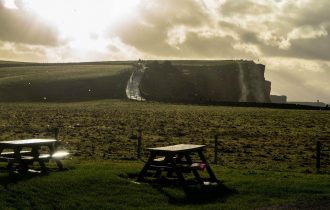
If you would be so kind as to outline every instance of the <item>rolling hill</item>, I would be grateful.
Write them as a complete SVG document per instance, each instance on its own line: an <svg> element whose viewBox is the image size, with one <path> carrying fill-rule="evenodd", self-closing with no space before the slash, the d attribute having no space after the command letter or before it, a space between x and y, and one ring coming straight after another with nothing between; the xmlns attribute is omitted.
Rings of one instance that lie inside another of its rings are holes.
<svg viewBox="0 0 330 210"><path fill-rule="evenodd" d="M28 63L0 62L0 101L6 102L21 101L42 101L61 102L84 101L114 98L126 98L125 91L127 81L132 71L132 65L128 62L119 62L87 63L65 64L44 64Z"/></svg>

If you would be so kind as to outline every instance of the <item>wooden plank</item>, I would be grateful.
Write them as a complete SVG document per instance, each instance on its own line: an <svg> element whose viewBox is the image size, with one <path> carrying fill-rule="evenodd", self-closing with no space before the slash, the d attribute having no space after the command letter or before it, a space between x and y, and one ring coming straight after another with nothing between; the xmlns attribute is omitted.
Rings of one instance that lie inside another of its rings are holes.
<svg viewBox="0 0 330 210"><path fill-rule="evenodd" d="M152 161L159 162L163 162L165 159L165 157L159 157L161 158L157 158Z"/></svg>
<svg viewBox="0 0 330 210"><path fill-rule="evenodd" d="M207 146L206 145L202 145L184 144L179 144L175 145L167 146L163 147L151 148L146 149L152 152L173 153L182 153L196 150L200 150Z"/></svg>
<svg viewBox="0 0 330 210"><path fill-rule="evenodd" d="M51 157L51 155L49 154L40 154L38 158L39 159L50 159Z"/></svg>
<svg viewBox="0 0 330 210"><path fill-rule="evenodd" d="M157 169L172 169L174 168L170 166L160 165L149 165L148 170Z"/></svg>
<svg viewBox="0 0 330 210"><path fill-rule="evenodd" d="M38 145L42 145L46 146L56 142L58 141L54 139L25 139L27 140L22 140L4 141L0 141L0 146L4 148L12 148L20 146L23 147L28 147Z"/></svg>
<svg viewBox="0 0 330 210"><path fill-rule="evenodd" d="M2 162L9 162L7 161L12 160L15 158L2 157L1 155L0 160Z"/></svg>
<svg viewBox="0 0 330 210"><path fill-rule="evenodd" d="M15 151L11 151L9 152L3 152L2 151L1 156L8 157L13 157L15 153L13 152ZM22 150L21 152L20 150L20 154L31 154L31 151L26 150Z"/></svg>

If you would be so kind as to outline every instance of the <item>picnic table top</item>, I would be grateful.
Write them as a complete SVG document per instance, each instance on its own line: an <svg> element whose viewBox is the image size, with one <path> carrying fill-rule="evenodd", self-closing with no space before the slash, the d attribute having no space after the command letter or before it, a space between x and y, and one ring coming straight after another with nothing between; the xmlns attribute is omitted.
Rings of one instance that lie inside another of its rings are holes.
<svg viewBox="0 0 330 210"><path fill-rule="evenodd" d="M26 139L24 140L18 140L4 141L0 141L0 146L26 146L43 145L47 145L58 141L55 139Z"/></svg>
<svg viewBox="0 0 330 210"><path fill-rule="evenodd" d="M206 145L202 145L186 144L179 144L175 145L165 146L163 147L149 148L146 150L153 152L162 152L166 153L166 152L170 153L183 152L197 151L202 149L207 146Z"/></svg>

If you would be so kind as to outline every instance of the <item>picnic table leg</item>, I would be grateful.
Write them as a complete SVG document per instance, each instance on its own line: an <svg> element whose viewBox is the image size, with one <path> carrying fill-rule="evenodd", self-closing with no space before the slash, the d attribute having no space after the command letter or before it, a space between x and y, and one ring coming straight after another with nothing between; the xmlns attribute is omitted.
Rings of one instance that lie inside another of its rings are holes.
<svg viewBox="0 0 330 210"><path fill-rule="evenodd" d="M165 159L165 163L170 163L171 165L171 160L173 159L177 164L180 160L181 162L182 157L183 157L182 155L174 156L170 155L172 156L166 156ZM173 177L173 172L174 172L173 168L171 169L167 169L167 175L165 176L169 177Z"/></svg>
<svg viewBox="0 0 330 210"><path fill-rule="evenodd" d="M139 174L138 177L138 181L143 181L147 171L148 171L148 169L151 164L156 156L154 153L151 153L149 156L148 160L145 164L143 168Z"/></svg>
<svg viewBox="0 0 330 210"><path fill-rule="evenodd" d="M6 167L10 174L13 173L14 169L13 168L14 164L14 160L8 160L7 166ZM14 149L14 158L18 158L16 156L16 152Z"/></svg>
<svg viewBox="0 0 330 210"><path fill-rule="evenodd" d="M161 169L158 169L155 174L154 177L156 178L160 178L162 170L161 172Z"/></svg>
<svg viewBox="0 0 330 210"><path fill-rule="evenodd" d="M9 162L7 167L11 174L14 170L14 168L13 168L15 161L19 164L19 171L24 172L28 171L27 170L27 167L23 161L22 161L20 152L22 148L20 147L16 147L14 150L14 160Z"/></svg>
<svg viewBox="0 0 330 210"><path fill-rule="evenodd" d="M59 169L59 170L63 170L64 168L63 164L60 160L56 159L54 160L56 164ZM49 147L51 158L52 156L55 152L56 148L56 144L58 143L55 143L50 146Z"/></svg>
<svg viewBox="0 0 330 210"><path fill-rule="evenodd" d="M13 172L13 161L9 160L7 166L6 167L7 169L10 173Z"/></svg>
<svg viewBox="0 0 330 210"><path fill-rule="evenodd" d="M191 169L196 179L199 184L203 185L203 182L200 175L199 176L199 171L198 173L197 169L193 168ZM185 157L189 165L193 164L192 163L192 162L191 158L189 154L188 154L186 155L185 156Z"/></svg>
<svg viewBox="0 0 330 210"><path fill-rule="evenodd" d="M182 184L182 185L186 185L186 181L182 173L178 167L177 166L176 161L175 161L173 156L169 159L171 159L170 163L171 163L173 169L177 176L179 180Z"/></svg>
<svg viewBox="0 0 330 210"><path fill-rule="evenodd" d="M203 153L203 151L198 151L199 156L202 162L206 164L206 168L208 173L210 177L210 180L215 182L218 183L219 183L219 182L211 168L209 164L208 163L208 162Z"/></svg>
<svg viewBox="0 0 330 210"><path fill-rule="evenodd" d="M44 161L45 160L39 159L39 154L40 156L39 151L40 147L39 146L37 147L33 147L32 150L32 155L34 158L34 160L37 160L41 168L42 173L43 172L46 172L47 170L47 168ZM33 165L33 162L32 163Z"/></svg>
<svg viewBox="0 0 330 210"><path fill-rule="evenodd" d="M64 170L64 168L63 163L59 160L55 160L55 162L57 166L59 169L60 170Z"/></svg>

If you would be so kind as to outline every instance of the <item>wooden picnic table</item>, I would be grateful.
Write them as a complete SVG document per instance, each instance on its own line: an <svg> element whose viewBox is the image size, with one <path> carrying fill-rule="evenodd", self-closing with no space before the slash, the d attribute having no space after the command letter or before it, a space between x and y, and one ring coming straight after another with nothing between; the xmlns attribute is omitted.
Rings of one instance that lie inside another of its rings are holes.
<svg viewBox="0 0 330 210"><path fill-rule="evenodd" d="M163 147L151 148L146 149L150 152L148 160L139 174L138 180L143 181L149 170L156 171L153 177L160 177L162 171L167 171L167 176L171 176L173 172L184 186L186 182L184 175L185 172L192 173L198 183L202 185L209 184L214 184L218 185L219 182L211 168L203 152L206 145L179 144L175 145L167 146ZM209 177L205 183L198 171L206 169ZM194 163L191 156L196 153L199 161ZM162 156L158 159L157 156Z"/></svg>
<svg viewBox="0 0 330 210"><path fill-rule="evenodd" d="M20 169L24 170L28 170L28 166L33 164L33 162L38 162L43 172L48 170L45 163L51 159L55 160L56 163L59 169L63 169L63 165L60 160L60 159L69 154L67 153L61 155L56 154L57 143L58 145L59 141L55 139L26 139L24 140L0 141L0 160L8 162L7 167L8 171L13 171L13 167L15 163L19 165ZM48 153L42 155L40 152L41 147L45 147L48 148ZM6 153L4 150L12 150ZM26 149L26 148L30 149L26 151L21 149Z"/></svg>

